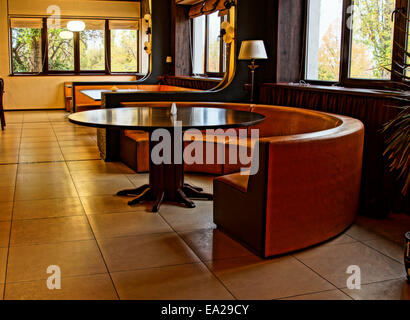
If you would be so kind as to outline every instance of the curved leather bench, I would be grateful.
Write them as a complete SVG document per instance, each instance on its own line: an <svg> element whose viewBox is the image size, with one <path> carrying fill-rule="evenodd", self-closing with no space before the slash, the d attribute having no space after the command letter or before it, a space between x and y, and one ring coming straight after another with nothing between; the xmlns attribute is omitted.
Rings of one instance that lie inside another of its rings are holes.
<svg viewBox="0 0 410 320"><path fill-rule="evenodd" d="M358 120L343 116L323 113L304 109L263 105L211 103L181 103L177 106L209 106L240 109L260 113L266 116L266 120L251 129L259 129L260 137L259 154L259 171L252 176L235 173L216 178L214 182L214 222L221 229L263 257L269 257L299 250L320 243L338 235L354 222L358 209L361 177L364 130L363 124ZM125 136L134 138L141 147L137 152L142 157L149 157L141 142L149 138L142 132L127 132ZM193 171L215 171L224 174L235 169L215 166L212 170L198 164ZM147 103L136 102L123 104L127 106L149 105L154 106L169 106L170 103L159 102ZM216 145L216 147L226 147L226 145Z"/></svg>

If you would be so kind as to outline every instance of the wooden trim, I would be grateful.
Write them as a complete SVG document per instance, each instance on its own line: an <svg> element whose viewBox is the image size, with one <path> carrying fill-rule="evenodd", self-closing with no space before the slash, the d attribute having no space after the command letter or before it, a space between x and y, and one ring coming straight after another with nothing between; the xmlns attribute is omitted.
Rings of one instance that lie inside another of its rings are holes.
<svg viewBox="0 0 410 320"><path fill-rule="evenodd" d="M365 79L351 78L349 74L350 72L350 68L352 40L353 31L348 28L347 22L351 15L346 10L354 4L353 0L343 0L342 24L341 45L341 51L339 77L339 84L350 87L385 88L393 87L392 81L401 81L399 76L392 74L391 79L387 80L379 79ZM304 52L302 59L303 59L303 78L307 83L330 85L336 84L338 82L334 82L306 79L307 45L308 38L307 31L309 18L308 15L309 5L308 0L305 11L305 17L306 21L305 26L305 32L306 34L303 48ZM394 40L405 45L407 40L405 35L406 34L399 29L406 30L407 26L401 19L396 19L394 25ZM405 7L408 15L409 0L396 0L396 9ZM393 45L392 59L399 59L397 46Z"/></svg>
<svg viewBox="0 0 410 320"><path fill-rule="evenodd" d="M48 39L47 18L43 17L43 26L41 32L41 42L42 64L43 64L41 72L31 72L33 73L26 72L22 73L18 72L14 72L13 57L13 53L11 49L9 55L11 71L9 76L122 76L120 75L129 76L140 76L139 72L111 72L111 36L109 28L109 21L113 19L104 19L105 22L104 34L105 48L104 47L105 55L105 70L81 70L80 41L80 34L75 31L73 40L74 44L74 70L49 70L48 45ZM140 58L141 49L140 45L141 35L141 28L139 28L137 36L137 45L138 55ZM9 46L12 47L12 28L9 27ZM140 70L140 61L138 58L137 66L137 70ZM96 19L99 20L104 20L102 19Z"/></svg>

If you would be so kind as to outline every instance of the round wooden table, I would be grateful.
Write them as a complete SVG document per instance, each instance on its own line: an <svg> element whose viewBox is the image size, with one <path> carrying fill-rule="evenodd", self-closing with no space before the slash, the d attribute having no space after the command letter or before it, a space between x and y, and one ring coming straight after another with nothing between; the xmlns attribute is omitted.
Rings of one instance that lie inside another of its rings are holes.
<svg viewBox="0 0 410 320"><path fill-rule="evenodd" d="M132 108L100 109L76 113L69 116L69 121L76 124L90 127L126 130L141 130L149 133L150 159L149 184L130 190L125 190L118 192L118 196L135 196L136 198L128 203L134 205L144 201L156 201L152 212L158 212L161 205L164 201L182 203L189 208L194 208L195 204L191 199L200 199L213 200L213 194L203 193L202 189L184 183L184 163L175 163L174 158L175 143L180 143L183 147L183 132L192 129L204 130L209 129L225 129L237 127L247 127L262 122L266 117L256 113L219 108L197 107L179 107L176 115L171 115L170 108L156 107L136 107ZM153 149L159 142L151 140L152 133L158 129L164 129L170 133L171 141L172 158L171 164L155 164L151 158L151 153ZM174 135L176 128L183 131L178 139ZM178 121L178 127L175 126Z"/></svg>

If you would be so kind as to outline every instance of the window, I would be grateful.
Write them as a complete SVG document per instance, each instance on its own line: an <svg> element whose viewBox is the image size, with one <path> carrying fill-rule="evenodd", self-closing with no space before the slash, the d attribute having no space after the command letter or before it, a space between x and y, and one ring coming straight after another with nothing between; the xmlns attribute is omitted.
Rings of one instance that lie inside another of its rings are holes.
<svg viewBox="0 0 410 320"><path fill-rule="evenodd" d="M124 73L139 73L140 38L139 21L135 20L126 21L122 20L83 19L86 26L84 31L72 33L68 32L67 23L73 19L48 20L44 18L12 18L10 22L11 30L11 66L13 74L81 74L96 73L101 74Z"/></svg>
<svg viewBox="0 0 410 320"><path fill-rule="evenodd" d="M42 19L11 19L11 48L12 64L14 72L23 73L37 73L41 72L43 59L42 56Z"/></svg>
<svg viewBox="0 0 410 320"><path fill-rule="evenodd" d="M394 24L391 19L392 13L395 9L395 0L374 0L370 2L369 0L359 1L355 0L353 3L353 13L351 17L351 36L349 77L363 79L390 79L390 72L385 69L390 68L392 59L393 38Z"/></svg>
<svg viewBox="0 0 410 320"><path fill-rule="evenodd" d="M220 17L218 11L208 15L202 15L192 19L193 31L193 75L219 76L223 76L225 69L224 57L226 56L226 46L220 35L221 31L221 22L226 20L226 16Z"/></svg>
<svg viewBox="0 0 410 320"><path fill-rule="evenodd" d="M396 12L407 12L408 0L308 0L307 15L307 34L305 46L305 80L312 81L319 81L338 82L344 85L373 86L383 85L385 81L397 80L398 73L390 73L391 69L396 67L392 60L405 62L406 57L400 56L399 48L407 48L406 30L407 26L406 19ZM398 71L403 74L403 69Z"/></svg>
<svg viewBox="0 0 410 320"><path fill-rule="evenodd" d="M80 43L80 71L105 71L105 21L101 20L87 20L85 30L79 33Z"/></svg>
<svg viewBox="0 0 410 320"><path fill-rule="evenodd" d="M342 10L343 0L309 0L308 18L309 20L307 34L308 41L306 46L307 50L307 60L306 77L310 80L315 80L338 81L340 70L340 56L341 50Z"/></svg>
<svg viewBox="0 0 410 320"><path fill-rule="evenodd" d="M205 74L205 47L206 25L206 15L201 16L193 19L193 53L194 51L193 58L193 73L196 74L201 75Z"/></svg>
<svg viewBox="0 0 410 320"><path fill-rule="evenodd" d="M56 20L52 23L48 23L47 27L48 47L48 70L53 71L74 71L74 39L63 39L59 34L64 31L68 31L67 26L68 20Z"/></svg>
<svg viewBox="0 0 410 320"><path fill-rule="evenodd" d="M139 63L138 55L138 24L134 21L110 21L111 52L111 72L136 72L138 69L138 61Z"/></svg>

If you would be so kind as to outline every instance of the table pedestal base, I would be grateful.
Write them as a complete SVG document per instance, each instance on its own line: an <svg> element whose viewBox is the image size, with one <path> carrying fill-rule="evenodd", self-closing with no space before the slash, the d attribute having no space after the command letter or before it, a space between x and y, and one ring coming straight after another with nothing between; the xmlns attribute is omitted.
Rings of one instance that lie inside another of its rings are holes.
<svg viewBox="0 0 410 320"><path fill-rule="evenodd" d="M158 212L162 203L165 201L180 203L184 204L187 208L196 208L195 204L191 199L213 200L213 194L204 193L202 188L192 186L188 184L184 183L184 165L175 163L169 164L154 164L150 156L150 163L149 184L140 187L136 189L124 190L117 193L118 196L136 196L136 198L129 202L129 205L135 205L144 202L154 202L152 212ZM171 133L172 158L174 158L174 149L175 137ZM150 138L150 155L154 146L159 142L151 142ZM180 142L182 145L182 140Z"/></svg>
<svg viewBox="0 0 410 320"><path fill-rule="evenodd" d="M124 190L117 193L118 196L136 196L136 198L128 202L130 206L138 204L142 202L150 202L154 201L152 212L158 212L161 206L164 201L170 201L184 204L188 208L195 208L196 206L194 202L191 199L213 200L213 195L211 194L201 192L204 189L185 184L181 189L176 190L174 197L169 197L164 189L155 195L153 192L153 188L149 185L144 185L136 189Z"/></svg>

